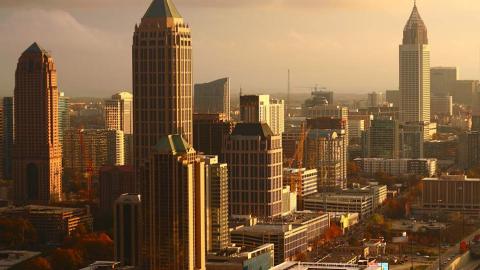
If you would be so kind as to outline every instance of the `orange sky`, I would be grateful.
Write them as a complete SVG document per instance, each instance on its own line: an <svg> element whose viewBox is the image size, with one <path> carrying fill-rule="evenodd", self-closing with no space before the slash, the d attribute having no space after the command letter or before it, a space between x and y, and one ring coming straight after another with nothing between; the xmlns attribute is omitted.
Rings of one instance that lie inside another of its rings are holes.
<svg viewBox="0 0 480 270"><path fill-rule="evenodd" d="M398 82L398 46L401 40L403 27L411 11L413 1L403 0L173 0L192 28L194 40L194 76L196 82L203 82L225 76L232 78L234 93L242 85L246 93L275 92L284 91L286 84L286 69L292 69L292 84L294 88L318 84L339 92L366 92L397 88ZM17 59L23 50L35 40L51 52L57 61L60 89L70 96L108 96L120 89L131 89L130 45L134 26L139 21L150 1L144 0L1 0L0 5L0 35L7 38L0 38L0 95L11 95L13 91L14 73ZM418 0L419 11L428 27L431 46L432 66L459 66L461 79L478 79L480 75L480 37L478 28L480 24L480 2L471 0Z"/></svg>

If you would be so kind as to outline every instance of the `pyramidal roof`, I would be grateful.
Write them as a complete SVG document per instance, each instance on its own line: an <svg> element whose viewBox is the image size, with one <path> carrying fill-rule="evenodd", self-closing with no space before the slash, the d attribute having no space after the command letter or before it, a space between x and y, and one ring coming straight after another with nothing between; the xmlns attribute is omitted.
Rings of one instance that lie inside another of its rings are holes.
<svg viewBox="0 0 480 270"><path fill-rule="evenodd" d="M35 41L31 46L27 48L24 52L33 53L46 53L47 55L47 51L39 46Z"/></svg>
<svg viewBox="0 0 480 270"><path fill-rule="evenodd" d="M153 1L150 6L146 12L144 16L144 18L166 18L170 17L177 18L182 18L182 17L171 0L153 0Z"/></svg>
<svg viewBox="0 0 480 270"><path fill-rule="evenodd" d="M424 22L421 17L417 7L415 3L409 19L406 24L404 29L404 33L403 44L428 44L427 28Z"/></svg>
<svg viewBox="0 0 480 270"><path fill-rule="evenodd" d="M154 147L156 151L164 153L171 153L175 154L178 153L186 153L191 148L189 144L185 141L181 135L176 134L174 135L163 136Z"/></svg>

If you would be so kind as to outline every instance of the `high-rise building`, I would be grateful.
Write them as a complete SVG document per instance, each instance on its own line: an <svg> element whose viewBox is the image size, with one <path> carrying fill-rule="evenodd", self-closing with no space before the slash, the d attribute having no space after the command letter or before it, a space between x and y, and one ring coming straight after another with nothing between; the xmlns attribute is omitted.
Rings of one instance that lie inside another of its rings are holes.
<svg viewBox="0 0 480 270"><path fill-rule="evenodd" d="M389 119L376 119L371 122L372 126L370 128L366 133L367 152L367 156L371 158L384 158L395 159L400 157L400 143L399 128L399 124L397 120Z"/></svg>
<svg viewBox="0 0 480 270"><path fill-rule="evenodd" d="M144 231L145 255L144 268L149 269L205 269L205 178L205 163L198 158L194 149L179 135L168 135L160 139L155 147L153 147L148 161L147 180L142 186L142 197L144 210Z"/></svg>
<svg viewBox="0 0 480 270"><path fill-rule="evenodd" d="M69 105L69 98L65 96L64 92L60 92L60 94L58 102L58 113L59 113L58 117L59 133L59 137L60 143L64 144L63 143L63 140L64 132L68 129L70 128L70 124Z"/></svg>
<svg viewBox="0 0 480 270"><path fill-rule="evenodd" d="M182 270L205 269L205 234L204 165L196 157L196 153L191 146L193 142L192 120L193 114L192 79L192 42L190 30L171 0L154 0L135 29L133 40L132 57L134 109L134 166L142 197L144 244L142 249L143 259L142 268L155 270L164 269Z"/></svg>
<svg viewBox="0 0 480 270"><path fill-rule="evenodd" d="M280 216L282 212L282 144L280 135L275 135L266 123L238 123L227 141L225 152L225 160L229 164L230 214L237 215L252 215L260 217L273 217Z"/></svg>
<svg viewBox="0 0 480 270"><path fill-rule="evenodd" d="M270 95L245 95L240 97L240 107L241 121L245 123L267 123L271 129L275 134L282 134L285 130L284 126L284 122L285 104L283 100L270 99Z"/></svg>
<svg viewBox="0 0 480 270"><path fill-rule="evenodd" d="M312 92L310 98L306 100L303 107L306 108L314 107L320 105L329 105L327 104L333 105L334 101L334 95L333 91L320 90L316 87Z"/></svg>
<svg viewBox="0 0 480 270"><path fill-rule="evenodd" d="M136 26L133 39L133 74L134 122L134 161L137 172L147 162L150 151L157 143L161 137L171 134L180 134L189 144L193 144L192 131L192 44L190 29L174 5L171 0L154 0L143 17L140 24Z"/></svg>
<svg viewBox="0 0 480 270"><path fill-rule="evenodd" d="M348 139L346 130L347 126L345 120L329 117L321 117L323 118L308 119L307 124L308 132L305 140L304 157L304 163L306 168L311 169L317 169L318 173L318 189L323 191L331 189L346 187L348 154Z"/></svg>
<svg viewBox="0 0 480 270"><path fill-rule="evenodd" d="M28 49L24 51L19 59L16 72L14 96L15 104L14 108L15 138L13 156L13 173L15 201L20 204L35 202L42 203L48 203L61 200L62 190L62 152L59 140L58 111L58 102L59 94L57 86L56 66L52 57L47 51L39 47L37 43L33 43Z"/></svg>
<svg viewBox="0 0 480 270"><path fill-rule="evenodd" d="M124 134L133 134L133 97L131 93L127 92L121 92L112 96L111 99L105 101L105 129L113 129L120 130L124 132Z"/></svg>
<svg viewBox="0 0 480 270"><path fill-rule="evenodd" d="M205 163L205 173L206 221L206 243L207 251L219 251L224 250L229 246L230 242L228 216L229 207L228 206L229 201L228 194L228 165L225 163L218 163L218 156L201 156Z"/></svg>
<svg viewBox="0 0 480 270"><path fill-rule="evenodd" d="M211 82L200 84L194 84L194 113L203 114L224 114L229 121L230 119L230 78L223 78Z"/></svg>
<svg viewBox="0 0 480 270"><path fill-rule="evenodd" d="M399 87L400 85L401 103L400 107L401 113L401 122L421 122L430 123L430 51L428 43L427 29L419 14L416 4L403 31L403 42L399 50L400 62Z"/></svg>
<svg viewBox="0 0 480 270"><path fill-rule="evenodd" d="M466 132L459 135L458 143L457 158L458 167L461 169L467 170L476 165L480 162L480 132L476 131L469 131L471 132Z"/></svg>
<svg viewBox="0 0 480 270"><path fill-rule="evenodd" d="M474 101L476 100L476 95L478 87L479 89L480 82L477 80L457 80L455 86L455 87L451 92L452 97L453 95L453 101L454 103L458 103L470 106L474 105Z"/></svg>
<svg viewBox="0 0 480 270"><path fill-rule="evenodd" d="M417 159L424 157L424 148L425 130L425 126L423 122L408 122L400 125L400 155L402 158Z"/></svg>
<svg viewBox="0 0 480 270"><path fill-rule="evenodd" d="M4 129L4 122L2 121L0 121L0 149L4 150L4 135L3 137ZM0 169L1 167L0 174L0 179L5 179L4 174L4 169L3 171L4 166L3 164L4 160L3 156L0 156ZM2 119L4 118L3 113L3 107L0 107L0 119ZM0 154L3 154L3 150L2 153Z"/></svg>
<svg viewBox="0 0 480 270"><path fill-rule="evenodd" d="M368 94L367 105L369 107L378 107L383 105L385 101L385 98L384 93L380 92L373 92Z"/></svg>
<svg viewBox="0 0 480 270"><path fill-rule="evenodd" d="M225 144L228 137L231 133L234 126L234 122L229 122L224 114L194 114L193 119L194 149L199 153L203 153L207 155L216 155L220 156L222 152L223 147Z"/></svg>
<svg viewBox="0 0 480 270"><path fill-rule="evenodd" d="M296 192L297 196L297 204L299 210L303 210L303 198L307 196L312 194L317 193L318 189L318 176L317 169L313 169L299 168L301 169L293 168L284 168L283 177L283 185L291 187L292 191Z"/></svg>
<svg viewBox="0 0 480 270"><path fill-rule="evenodd" d="M92 129L84 129L80 130L74 129L70 129L65 132L63 153L64 157L64 169L66 174L75 177L83 175L91 169L94 175L97 176L101 167L106 165L113 166L120 166L124 165L124 141L123 132L118 130Z"/></svg>
<svg viewBox="0 0 480 270"><path fill-rule="evenodd" d="M452 96L432 96L431 99L431 115L435 115L452 116L453 114L453 100Z"/></svg>
<svg viewBox="0 0 480 270"><path fill-rule="evenodd" d="M124 266L129 266L136 267L140 266L141 246L142 229L141 222L142 218L141 203L141 197L139 194L127 193L119 196L114 205L114 247L115 261L119 262Z"/></svg>
<svg viewBox="0 0 480 270"><path fill-rule="evenodd" d="M398 90L386 90L386 101L389 103L393 104L394 107L399 107L400 105L400 91Z"/></svg>
<svg viewBox="0 0 480 270"><path fill-rule="evenodd" d="M432 67L430 76L431 80L431 91L432 95L443 96L452 95L455 88L456 81L458 80L458 72L456 67Z"/></svg>
<svg viewBox="0 0 480 270"><path fill-rule="evenodd" d="M3 140L2 153L3 163L2 161L3 167L3 175L5 179L12 179L12 160L14 137L14 101L13 97L3 97Z"/></svg>
<svg viewBox="0 0 480 270"><path fill-rule="evenodd" d="M137 189L134 177L134 169L130 166L105 166L100 169L98 185L99 203L99 207L102 212L107 214L112 213L115 200L121 195L127 193L135 193Z"/></svg>

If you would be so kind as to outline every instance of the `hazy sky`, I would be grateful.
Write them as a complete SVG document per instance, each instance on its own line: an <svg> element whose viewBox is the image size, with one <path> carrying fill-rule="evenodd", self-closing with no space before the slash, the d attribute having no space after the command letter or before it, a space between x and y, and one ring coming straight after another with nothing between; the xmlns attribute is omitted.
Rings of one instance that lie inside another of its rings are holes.
<svg viewBox="0 0 480 270"><path fill-rule="evenodd" d="M285 91L288 67L292 73L292 85L295 91L307 91L299 87L308 87L318 84L339 92L366 92L397 88L398 82L398 46L401 41L403 27L412 9L413 1L405 0L174 0L178 9L192 28L194 43L194 82L204 82L227 76L232 77L232 91L237 92L241 84L245 93L274 92ZM121 89L131 89L131 43L134 27L148 7L150 0L0 0L0 95L12 95L16 62L22 51L35 41L52 53L57 63L60 89L70 96L108 96ZM432 66L459 66L461 79L478 79L480 62L480 2L472 0L418 0L419 10L428 27L432 54Z"/></svg>

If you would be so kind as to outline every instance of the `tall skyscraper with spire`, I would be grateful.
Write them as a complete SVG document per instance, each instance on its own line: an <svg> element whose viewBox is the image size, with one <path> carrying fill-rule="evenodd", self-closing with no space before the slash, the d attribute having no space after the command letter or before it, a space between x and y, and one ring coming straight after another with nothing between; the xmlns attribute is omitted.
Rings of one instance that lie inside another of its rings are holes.
<svg viewBox="0 0 480 270"><path fill-rule="evenodd" d="M204 164L196 156L195 150L191 147L193 143L192 130L193 107L192 100L192 43L190 29L177 10L171 0L154 0L140 22L135 28L132 51L134 114L134 164L136 172L136 178L142 197L144 243L142 251L142 269L155 270L171 269L178 270L205 270L205 192L203 176Z"/></svg>
<svg viewBox="0 0 480 270"><path fill-rule="evenodd" d="M399 86L401 98L401 122L422 122L426 124L430 122L430 51L428 43L427 28L419 13L415 2L412 12L403 32L403 42L399 49L400 53L399 70Z"/></svg>
<svg viewBox="0 0 480 270"><path fill-rule="evenodd" d="M24 51L19 59L15 75L14 106L15 140L13 150L13 174L16 204L37 203L46 204L61 200L62 185L61 181L62 171L62 153L59 140L58 113L58 102L59 94L57 86L57 80L56 67L53 59L47 51L39 47L37 43L33 43L28 49Z"/></svg>

